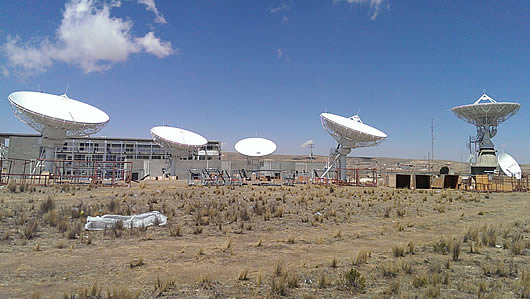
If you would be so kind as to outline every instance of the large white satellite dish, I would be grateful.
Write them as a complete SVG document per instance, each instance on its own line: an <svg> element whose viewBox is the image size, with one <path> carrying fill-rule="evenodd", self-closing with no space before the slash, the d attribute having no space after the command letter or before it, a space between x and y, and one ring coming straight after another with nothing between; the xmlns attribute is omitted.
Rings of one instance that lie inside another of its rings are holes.
<svg viewBox="0 0 530 299"><path fill-rule="evenodd" d="M358 115L355 115L349 118L329 113L323 113L320 115L323 128L337 141L338 145L334 154L335 156L332 162L339 161L339 167L335 167L341 170L340 171L341 180L346 180L346 157L351 151L351 149L355 148L375 146L384 141L388 137L385 133L377 129L367 125L362 122ZM331 168L329 164L322 177L324 177Z"/></svg>
<svg viewBox="0 0 530 299"><path fill-rule="evenodd" d="M104 112L97 108L79 101L69 98L65 95L55 95L37 92L22 91L9 94L8 99L15 114L19 119L42 134L46 138L63 139L67 137L79 137L88 136L97 132L103 128L110 120L109 116Z"/></svg>
<svg viewBox="0 0 530 299"><path fill-rule="evenodd" d="M483 95L472 104L459 106L452 108L457 117L477 127L477 136L473 142L479 143L479 154L476 164L471 166L471 170L472 174L490 173L496 169L497 163L494 146L491 140L497 133L497 126L517 113L520 107L520 103L508 102L498 102L493 99L484 93Z"/></svg>
<svg viewBox="0 0 530 299"><path fill-rule="evenodd" d="M501 153L498 157L498 163L500 167L505 174L510 177L514 177L517 179L521 179L522 171L519 164L517 162L513 157L506 153Z"/></svg>
<svg viewBox="0 0 530 299"><path fill-rule="evenodd" d="M46 148L46 159L50 160L54 159L55 146L62 144L66 138L73 137L84 137L98 132L109 122L110 118L106 113L97 108L79 101L69 98L65 95L55 95L37 92L23 91L11 93L8 97L8 100L16 117L34 129L40 132L43 138L42 143ZM44 170L52 171L53 164L47 162Z"/></svg>
<svg viewBox="0 0 530 299"><path fill-rule="evenodd" d="M276 145L273 141L263 138L247 138L239 141L235 144L235 148L237 152L248 157L261 157L269 155L273 153L277 149Z"/></svg>
<svg viewBox="0 0 530 299"><path fill-rule="evenodd" d="M151 129L150 132L155 142L172 153L173 158L177 158L186 155L207 144L207 139L196 133L184 129L167 126L156 126ZM173 164L171 159L169 159L167 167L169 171Z"/></svg>
<svg viewBox="0 0 530 299"><path fill-rule="evenodd" d="M198 134L184 129L166 126L156 126L151 129L151 134L154 140L160 145L166 148L171 150L182 151L193 150L199 147L203 146L207 144L207 139L202 136Z"/></svg>

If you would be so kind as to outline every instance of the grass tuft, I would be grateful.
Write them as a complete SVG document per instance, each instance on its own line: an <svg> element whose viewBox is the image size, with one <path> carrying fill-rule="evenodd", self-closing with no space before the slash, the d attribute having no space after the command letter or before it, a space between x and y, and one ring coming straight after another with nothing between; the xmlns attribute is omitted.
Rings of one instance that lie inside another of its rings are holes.
<svg viewBox="0 0 530 299"><path fill-rule="evenodd" d="M366 280L364 277L361 272L354 268L351 268L350 270L343 274L343 282L346 287L347 288L355 292L362 292L365 290L366 286Z"/></svg>
<svg viewBox="0 0 530 299"><path fill-rule="evenodd" d="M392 249L392 254L393 252L394 257L401 257L405 256L405 250L404 246L400 245L394 245Z"/></svg>
<svg viewBox="0 0 530 299"><path fill-rule="evenodd" d="M248 269L245 269L241 271L240 272L238 276L238 280L243 281L249 280L248 279Z"/></svg>
<svg viewBox="0 0 530 299"><path fill-rule="evenodd" d="M141 266L145 264L144 261L143 257L138 257L140 258L136 258L132 260L129 264L130 268L140 267Z"/></svg>
<svg viewBox="0 0 530 299"><path fill-rule="evenodd" d="M29 240L30 239L32 239L36 237L38 229L38 223L36 219L33 219L28 222L24 228L24 237Z"/></svg>
<svg viewBox="0 0 530 299"><path fill-rule="evenodd" d="M361 249L358 254L354 262L355 265L359 265L364 264L367 262L368 256L369 258L371 254L370 251L363 249Z"/></svg>

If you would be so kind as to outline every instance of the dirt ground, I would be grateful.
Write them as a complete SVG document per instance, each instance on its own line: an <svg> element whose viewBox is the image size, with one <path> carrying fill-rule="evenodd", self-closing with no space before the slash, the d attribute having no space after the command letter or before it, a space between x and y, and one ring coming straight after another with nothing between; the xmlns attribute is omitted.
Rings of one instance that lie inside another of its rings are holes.
<svg viewBox="0 0 530 299"><path fill-rule="evenodd" d="M334 187L310 185L272 187L258 186L210 187L186 186L183 182L150 181L126 187L96 188L69 186L27 188L12 193L7 186L0 189L0 297L105 297L121 298L148 297L217 297L358 298L389 297L518 298L530 296L530 195L526 193L475 193L445 190L399 190L386 188ZM119 227L97 232L83 230L87 215L119 214L128 215L156 209L168 216L168 225L141 229L124 229Z"/></svg>

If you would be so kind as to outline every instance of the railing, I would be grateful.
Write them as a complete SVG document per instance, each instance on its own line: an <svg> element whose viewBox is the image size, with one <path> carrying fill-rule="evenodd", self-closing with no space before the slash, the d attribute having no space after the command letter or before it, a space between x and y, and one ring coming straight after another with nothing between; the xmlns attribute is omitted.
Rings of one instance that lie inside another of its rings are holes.
<svg viewBox="0 0 530 299"><path fill-rule="evenodd" d="M132 178L132 162L118 161L96 161L74 160L57 160L35 159L31 160L17 159L0 159L0 185L7 185L12 180L17 184L39 185L44 186L52 184L62 184L66 183L75 184L95 184L105 186L114 186L121 182L129 183ZM44 171L45 165L53 164L51 173Z"/></svg>

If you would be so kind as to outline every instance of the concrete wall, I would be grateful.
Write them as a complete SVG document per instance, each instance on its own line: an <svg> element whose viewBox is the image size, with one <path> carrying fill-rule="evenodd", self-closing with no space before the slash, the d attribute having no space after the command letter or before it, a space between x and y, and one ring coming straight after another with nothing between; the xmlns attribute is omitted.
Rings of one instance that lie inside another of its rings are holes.
<svg viewBox="0 0 530 299"><path fill-rule="evenodd" d="M9 145L8 158L13 159L27 159L27 160L39 158L40 150L40 137L22 137L12 136L9 140Z"/></svg>
<svg viewBox="0 0 530 299"><path fill-rule="evenodd" d="M9 159L22 159L26 160L35 159L39 158L40 150L40 137L19 137L13 136L9 138L9 147L7 157ZM20 174L24 173L24 164L20 161L15 161L12 165L10 172ZM31 168L30 164L28 164L25 171L27 173L31 172Z"/></svg>

